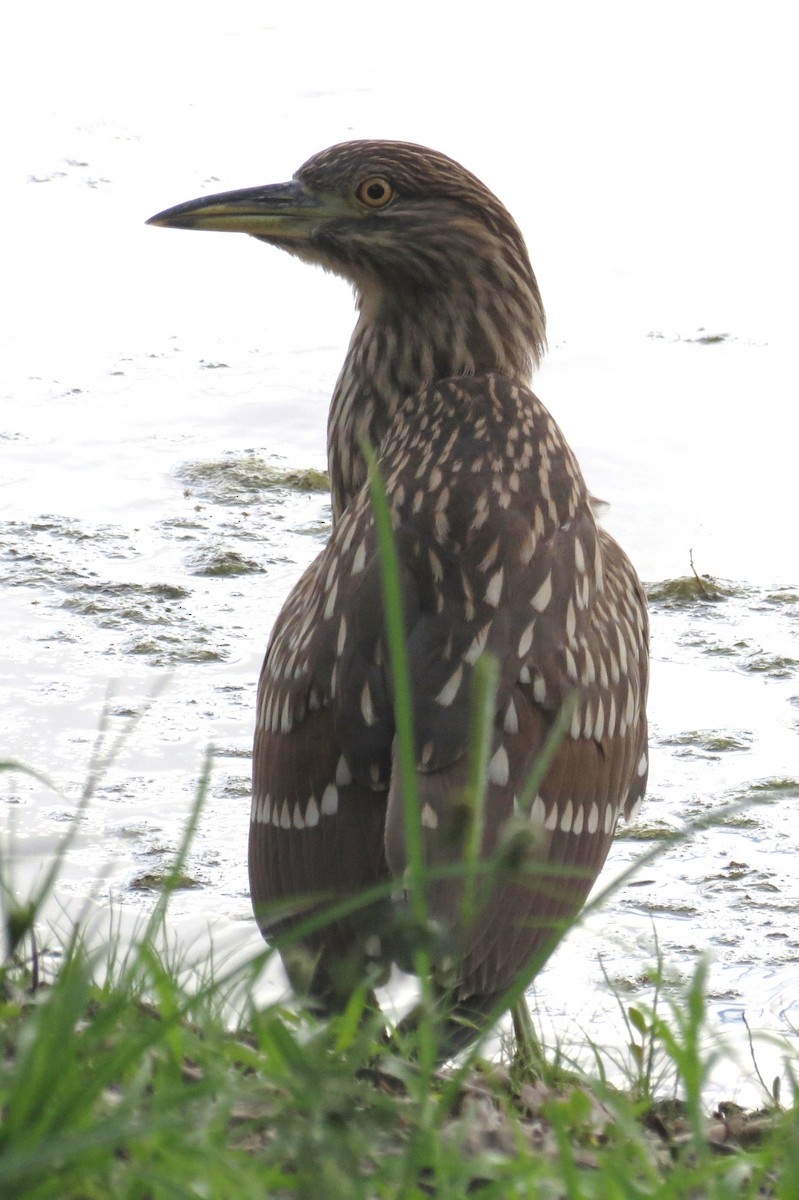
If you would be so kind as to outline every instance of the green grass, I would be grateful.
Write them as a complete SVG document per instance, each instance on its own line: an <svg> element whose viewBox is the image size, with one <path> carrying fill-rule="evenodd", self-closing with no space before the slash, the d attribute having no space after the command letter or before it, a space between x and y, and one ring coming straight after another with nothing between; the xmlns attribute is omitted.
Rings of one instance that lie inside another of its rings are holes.
<svg viewBox="0 0 799 1200"><path fill-rule="evenodd" d="M459 1200L474 1195L490 1200L684 1200L796 1200L799 1195L799 1088L790 1073L782 1095L765 1086L762 1113L707 1112L706 1084L718 1050L707 1037L706 963L701 960L687 988L669 984L667 964L655 964L653 1004L632 1003L616 991L625 1046L621 1055L585 1039L595 1067L588 1078L555 1046L522 1060L490 1065L481 1060L479 1041L453 1068L436 1067L438 1031L428 986L430 960L425 868L413 753L413 718L389 506L374 469L371 482L383 558L388 635L405 797L413 961L423 980L420 1020L394 1043L387 1043L365 979L343 1012L323 1021L295 1005L255 1003L256 983L271 952L229 971L213 963L191 970L175 951L164 951L170 897L186 880L187 856L208 785L211 759L207 760L182 846L160 888L153 914L133 945L90 946L77 928L60 945L41 925L42 907L59 874L58 858L30 902L17 903L5 864L0 864L0 896L7 953L0 974L0 1200L245 1200L268 1197L280 1200ZM474 912L478 880L496 871L525 867L525 838L514 828L491 863L479 861L488 724L497 673L488 659L478 671L472 772L463 834L464 920ZM78 812L82 813L119 746L102 727ZM518 1029L530 1024L522 978L506 998ZM659 840L640 862L656 857L674 837ZM0 763L0 770L25 770L16 763Z"/></svg>
<svg viewBox="0 0 799 1200"><path fill-rule="evenodd" d="M7 875L3 875L4 921L10 953L0 972L0 1196L31 1200L277 1197L340 1200L392 1197L555 1197L633 1200L638 1197L796 1200L799 1190L799 1103L793 1078L784 1097L764 1085L764 1111L748 1116L732 1109L713 1116L704 1105L705 1084L717 1050L706 1043L705 962L685 989L669 987L663 962L653 972L654 1000L650 1008L616 993L627 1045L622 1059L594 1043L593 1077L577 1074L556 1046L538 1066L538 1074L481 1062L473 1052L461 1066L438 1072L432 1065L430 1025L406 1035L402 1054L384 1043L382 1023L368 1006L366 986L354 995L346 1011L325 1022L277 1003L259 1006L250 998L269 951L230 972L211 965L191 972L177 954L163 952L170 895L180 886L208 780L207 764L185 839L147 926L133 945L91 949L75 930L65 945L41 944L36 921L45 893L16 908ZM611 1085L609 1078L627 1077L623 1090Z"/></svg>
<svg viewBox="0 0 799 1200"><path fill-rule="evenodd" d="M794 1200L799 1193L799 1113L796 1091L756 1116L707 1114L702 1096L714 1054L705 1047L705 969L702 963L686 991L658 995L651 1010L619 1000L629 1039L628 1086L620 1091L607 1083L608 1056L595 1046L596 1078L587 1079L553 1063L538 1080L517 1081L506 1067L474 1062L467 1070L434 1072L386 1047L364 991L355 994L347 1010L326 1022L276 1004L258 1007L249 997L265 956L230 973L187 975L182 964L157 949L164 906L136 945L121 954L118 947L92 952L76 934L61 950L59 966L50 977L35 980L28 934L0 973L0 1196L31 1200L273 1197L343 1200L390 1197L556 1197L632 1200L638 1197L772 1197ZM230 995L240 996L240 1016L231 1026Z"/></svg>
<svg viewBox="0 0 799 1200"><path fill-rule="evenodd" d="M189 849L209 783L209 756L183 842L148 922L135 943L91 948L77 929L60 945L40 929L40 911L57 876L57 863L30 903L15 903L8 870L0 878L8 956L0 972L0 1197L18 1200L166 1200L170 1198L329 1200L442 1197L636 1200L651 1197L719 1200L799 1197L799 1090L790 1074L783 1096L764 1084L764 1111L755 1114L707 1112L706 1083L718 1051L706 1036L706 964L701 960L687 988L670 986L666 964L656 963L651 1007L616 992L626 1047L621 1056L585 1039L595 1065L590 1077L577 1072L556 1045L534 1062L488 1065L479 1058L479 1045L454 1067L436 1069L436 1028L426 1017L395 1046L387 1046L365 982L342 1013L326 1021L276 1002L259 1006L251 997L270 951L231 971L212 963L191 971L176 951L165 951L170 896L183 883ZM80 810L85 807L117 747L101 734ZM416 964L425 967L424 938Z"/></svg>

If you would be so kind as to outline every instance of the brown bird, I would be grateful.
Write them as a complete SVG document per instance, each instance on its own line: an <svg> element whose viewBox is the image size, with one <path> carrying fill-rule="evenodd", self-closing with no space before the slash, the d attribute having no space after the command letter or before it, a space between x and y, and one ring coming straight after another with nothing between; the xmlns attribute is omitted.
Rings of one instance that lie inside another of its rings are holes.
<svg viewBox="0 0 799 1200"><path fill-rule="evenodd" d="M430 942L434 976L452 1007L448 1050L463 1042L515 981L545 958L583 903L605 860L621 812L629 818L646 791L648 632L645 598L635 571L619 546L597 523L581 470L555 421L528 386L545 347L545 312L522 235L504 206L475 176L441 153L402 142L352 141L312 156L288 182L203 197L159 213L150 223L182 228L243 232L349 279L357 295L358 320L331 402L327 435L333 518L331 540L294 587L271 634L258 689L249 862L253 909L266 939L284 935L324 907L394 880L376 900L302 937L305 955L283 954L293 983L330 1007L340 1003L366 971L402 957L396 926L407 856L379 554L363 442L375 448L395 533L407 634L421 831L426 863L433 868L425 903L437 936ZM564 705L572 704L568 728L524 816L532 849L523 865L479 875L477 908L464 920L464 878L450 868L463 852L463 805L469 780L474 667L484 653L499 662L480 847L483 860L497 862L527 779Z"/></svg>

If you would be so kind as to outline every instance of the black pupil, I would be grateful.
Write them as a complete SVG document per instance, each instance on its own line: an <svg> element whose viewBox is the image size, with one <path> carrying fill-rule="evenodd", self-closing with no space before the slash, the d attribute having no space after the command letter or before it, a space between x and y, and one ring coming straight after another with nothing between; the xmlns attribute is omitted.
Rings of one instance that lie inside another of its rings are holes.
<svg viewBox="0 0 799 1200"><path fill-rule="evenodd" d="M385 195L386 191L385 185L379 182L375 182L367 186L366 193L369 198L375 201L383 199Z"/></svg>

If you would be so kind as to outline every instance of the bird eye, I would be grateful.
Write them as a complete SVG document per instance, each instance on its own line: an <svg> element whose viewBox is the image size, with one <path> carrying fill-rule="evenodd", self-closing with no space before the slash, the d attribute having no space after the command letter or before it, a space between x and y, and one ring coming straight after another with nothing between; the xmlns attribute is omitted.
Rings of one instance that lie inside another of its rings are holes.
<svg viewBox="0 0 799 1200"><path fill-rule="evenodd" d="M370 208L377 208L384 207L394 197L394 190L391 184L383 177L369 177L360 183L356 191L356 197L361 203Z"/></svg>

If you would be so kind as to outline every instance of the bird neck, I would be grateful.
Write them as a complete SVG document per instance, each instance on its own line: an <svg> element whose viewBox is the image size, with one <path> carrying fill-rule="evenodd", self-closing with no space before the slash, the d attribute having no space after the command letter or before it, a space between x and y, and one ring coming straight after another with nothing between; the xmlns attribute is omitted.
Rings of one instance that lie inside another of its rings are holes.
<svg viewBox="0 0 799 1200"><path fill-rule="evenodd" d="M366 465L361 447L364 439L378 451L403 399L440 379L497 372L526 385L545 348L544 313L535 279L530 269L528 278L515 279L513 287L499 287L496 280L475 275L465 284L450 290L399 298L364 291L360 298L360 313L332 399L328 423L328 453L334 524L366 479Z"/></svg>

